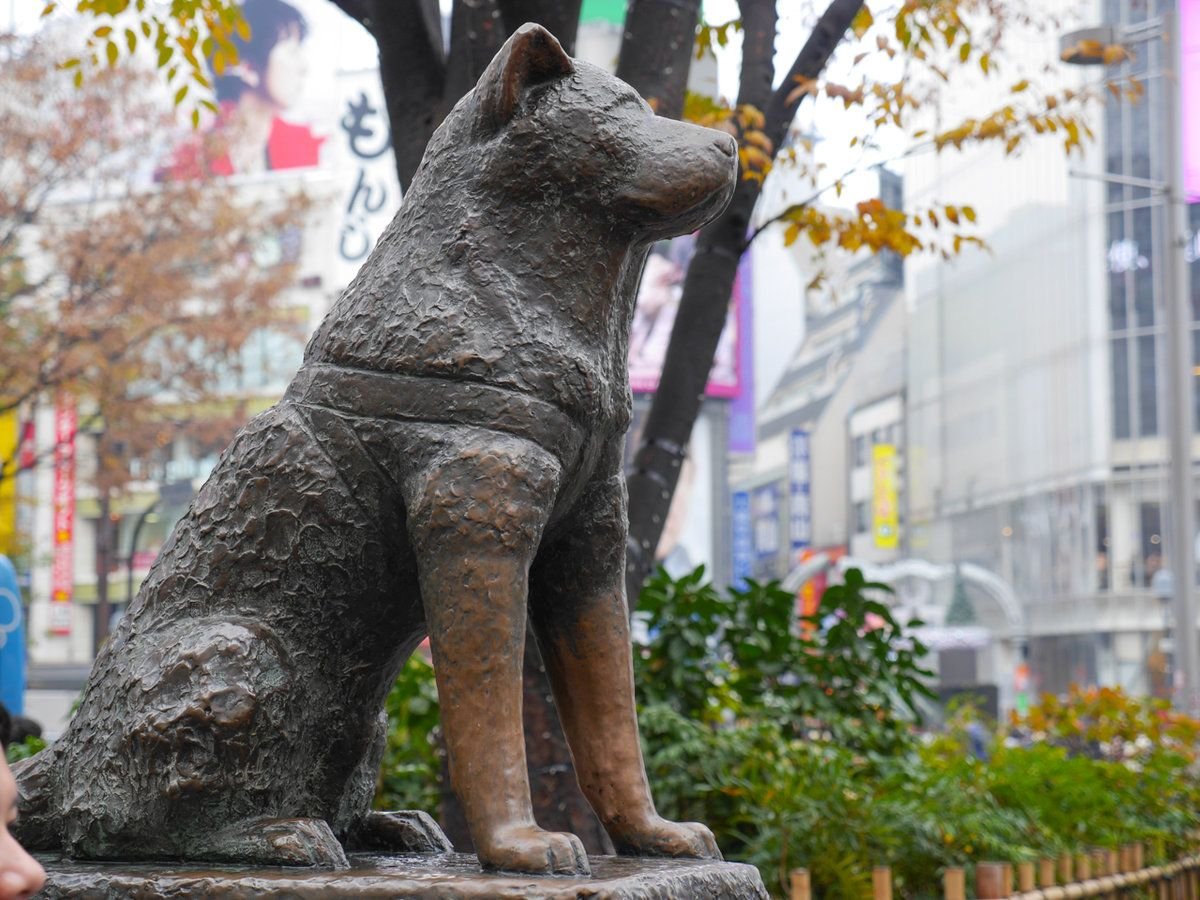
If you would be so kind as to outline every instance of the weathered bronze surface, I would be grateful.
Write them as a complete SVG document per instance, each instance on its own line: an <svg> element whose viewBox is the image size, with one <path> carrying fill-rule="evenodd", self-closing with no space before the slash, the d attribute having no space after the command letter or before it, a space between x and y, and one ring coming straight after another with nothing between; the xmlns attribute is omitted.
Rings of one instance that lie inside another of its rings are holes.
<svg viewBox="0 0 1200 900"><path fill-rule="evenodd" d="M574 835L541 831L531 813L521 721L521 658L527 615L538 637L584 793L623 854L717 858L717 847L706 827L660 819L649 795L638 741L623 570L627 527L620 445L631 415L625 356L635 288L649 241L693 230L720 211L735 186L736 144L722 133L656 117L632 89L595 67L569 59L547 31L527 24L512 37L436 133L401 210L307 347L303 367L279 404L251 421L237 436L167 543L120 628L98 657L78 710L63 738L19 769L22 841L78 859L172 859L346 867L344 848L410 850L411 830L368 811L383 746L382 703L401 665L427 633L431 639L453 782L485 868L534 873L587 873L588 860Z"/></svg>
<svg viewBox="0 0 1200 900"><path fill-rule="evenodd" d="M638 859L594 856L592 876L549 877L480 872L474 856L452 853L436 855L351 856L349 870L301 871L294 869L259 869L253 871L122 863L65 863L42 857L48 875L46 888L38 897L95 900L132 897L185 898L220 896L229 900L269 897L322 900L329 897L400 898L407 900L648 900L768 900L758 872L751 866L713 861Z"/></svg>

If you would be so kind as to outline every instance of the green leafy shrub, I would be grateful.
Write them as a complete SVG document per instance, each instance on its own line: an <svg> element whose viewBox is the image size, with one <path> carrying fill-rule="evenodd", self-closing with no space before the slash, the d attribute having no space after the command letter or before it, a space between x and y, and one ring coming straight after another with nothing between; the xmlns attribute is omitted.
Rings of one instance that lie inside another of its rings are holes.
<svg viewBox="0 0 1200 900"><path fill-rule="evenodd" d="M437 734L440 718L440 710L432 666L417 652L408 661L387 697L388 735L374 803L377 809L416 809L430 811L436 810L440 801L441 760L438 751Z"/></svg>
<svg viewBox="0 0 1200 900"><path fill-rule="evenodd" d="M744 590L731 589L724 597L705 581L703 568L674 580L661 569L647 582L638 611L645 619L650 640L635 649L635 673L642 706L666 705L684 715L705 722L728 722L756 716L776 717L796 736L815 728L848 745L872 752L890 752L919 717L915 698L932 695L924 682L933 674L920 665L927 648L905 634L887 607L873 596L891 591L886 585L865 582L859 570L848 570L844 584L827 589L815 614L797 620L794 595L774 583L749 582Z"/></svg>
<svg viewBox="0 0 1200 900"><path fill-rule="evenodd" d="M41 738L30 734L20 743L10 744L6 749L6 758L10 764L30 757L46 747L47 743Z"/></svg>

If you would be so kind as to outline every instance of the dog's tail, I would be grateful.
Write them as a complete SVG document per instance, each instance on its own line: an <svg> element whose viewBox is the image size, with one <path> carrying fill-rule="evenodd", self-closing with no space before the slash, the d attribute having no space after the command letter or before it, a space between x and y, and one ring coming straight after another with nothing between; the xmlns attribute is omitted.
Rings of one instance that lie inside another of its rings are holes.
<svg viewBox="0 0 1200 900"><path fill-rule="evenodd" d="M12 769L17 784L19 817L11 827L14 834L25 848L32 851L49 851L60 850L62 845L61 812L57 790L58 752L51 745L30 758L14 763Z"/></svg>

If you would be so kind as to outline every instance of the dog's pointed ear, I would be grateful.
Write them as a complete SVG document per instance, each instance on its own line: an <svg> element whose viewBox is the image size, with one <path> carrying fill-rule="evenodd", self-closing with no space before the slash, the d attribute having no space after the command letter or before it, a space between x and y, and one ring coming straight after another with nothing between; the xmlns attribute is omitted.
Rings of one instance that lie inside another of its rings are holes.
<svg viewBox="0 0 1200 900"><path fill-rule="evenodd" d="M513 34L493 59L481 77L475 89L476 102L482 125L489 130L496 130L512 119L526 90L533 85L569 75L575 71L573 62L553 35L542 26L527 22Z"/></svg>

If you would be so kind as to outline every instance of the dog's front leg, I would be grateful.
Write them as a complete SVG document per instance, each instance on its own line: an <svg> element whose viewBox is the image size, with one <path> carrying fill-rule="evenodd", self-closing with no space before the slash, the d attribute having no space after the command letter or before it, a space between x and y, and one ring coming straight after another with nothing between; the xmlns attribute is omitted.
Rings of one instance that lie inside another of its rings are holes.
<svg viewBox="0 0 1200 900"><path fill-rule="evenodd" d="M614 448L607 478L597 478L579 500L565 536L540 554L532 575L531 598L532 619L582 789L621 854L722 858L710 830L700 823L673 823L656 814L642 759L636 715L628 612L624 584L627 519L624 479L618 469L618 450Z"/></svg>
<svg viewBox="0 0 1200 900"><path fill-rule="evenodd" d="M558 488L560 469L553 457L527 441L483 431L477 440L435 463L410 502L409 529L416 552L437 681L452 785L462 805L481 864L486 868L535 873L573 874L589 871L582 843L573 835L543 831L537 826L532 813L522 726L522 671L529 569Z"/></svg>

